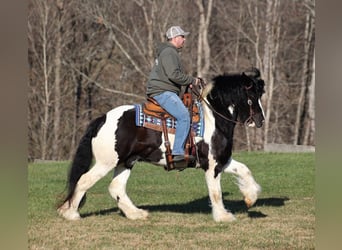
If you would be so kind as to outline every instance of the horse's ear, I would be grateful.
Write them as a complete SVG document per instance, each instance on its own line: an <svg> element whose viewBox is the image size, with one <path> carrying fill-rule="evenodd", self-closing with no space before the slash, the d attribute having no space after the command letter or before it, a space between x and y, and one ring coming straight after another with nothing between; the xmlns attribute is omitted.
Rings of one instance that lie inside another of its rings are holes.
<svg viewBox="0 0 342 250"><path fill-rule="evenodd" d="M247 85L245 86L249 85L252 80L253 82L253 78L250 74L246 73L246 71L244 71L243 73L242 71L242 75L241 73L242 77L246 80L242 82L244 83L243 84Z"/></svg>
<svg viewBox="0 0 342 250"><path fill-rule="evenodd" d="M251 68L250 68L242 72L243 75L248 77L251 78L259 78L260 76L260 72L257 68L253 67Z"/></svg>

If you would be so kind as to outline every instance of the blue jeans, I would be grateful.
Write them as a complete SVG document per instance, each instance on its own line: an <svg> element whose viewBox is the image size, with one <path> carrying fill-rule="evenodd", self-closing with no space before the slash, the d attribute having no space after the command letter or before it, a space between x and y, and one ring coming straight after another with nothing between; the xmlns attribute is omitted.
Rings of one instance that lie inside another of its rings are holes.
<svg viewBox="0 0 342 250"><path fill-rule="evenodd" d="M177 120L174 145L173 144L172 155L184 155L184 147L190 128L190 115L188 110L185 106L182 101L177 94L172 92L167 91L163 93L153 97L160 105L164 109L170 114Z"/></svg>

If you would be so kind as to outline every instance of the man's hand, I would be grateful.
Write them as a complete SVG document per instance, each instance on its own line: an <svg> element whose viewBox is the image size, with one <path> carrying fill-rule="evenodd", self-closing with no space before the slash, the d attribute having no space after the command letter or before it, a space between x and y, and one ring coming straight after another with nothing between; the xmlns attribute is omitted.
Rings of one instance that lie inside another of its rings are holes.
<svg viewBox="0 0 342 250"><path fill-rule="evenodd" d="M188 86L191 88L195 87L193 86L197 86L201 83L200 82L199 78L195 78L194 82Z"/></svg>
<svg viewBox="0 0 342 250"><path fill-rule="evenodd" d="M200 84L201 80L201 79L197 77L196 79L195 77L195 80L194 85L197 86Z"/></svg>

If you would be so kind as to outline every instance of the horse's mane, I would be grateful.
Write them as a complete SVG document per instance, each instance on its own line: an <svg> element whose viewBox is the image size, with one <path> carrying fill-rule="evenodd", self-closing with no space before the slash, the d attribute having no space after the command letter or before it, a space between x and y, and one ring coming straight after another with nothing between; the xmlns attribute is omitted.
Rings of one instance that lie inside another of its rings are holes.
<svg viewBox="0 0 342 250"><path fill-rule="evenodd" d="M205 97L212 91L215 86L216 86L220 88L235 88L241 85L241 74L235 73L229 74L225 73L221 75L219 75L213 78L211 83L207 84L202 93L202 96Z"/></svg>
<svg viewBox="0 0 342 250"><path fill-rule="evenodd" d="M202 97L207 97L207 96L211 91L214 86L213 83L208 83L210 84L207 84L205 88L204 88L202 93Z"/></svg>
<svg viewBox="0 0 342 250"><path fill-rule="evenodd" d="M242 72L230 73L225 73L217 76L213 78L211 83L207 85L203 91L202 96L206 97L214 88L219 92L232 93L238 94L242 86L247 82L253 81L254 83L255 91L261 95L261 94L265 92L264 87L264 81L260 77L260 73L259 69L253 67L246 70Z"/></svg>

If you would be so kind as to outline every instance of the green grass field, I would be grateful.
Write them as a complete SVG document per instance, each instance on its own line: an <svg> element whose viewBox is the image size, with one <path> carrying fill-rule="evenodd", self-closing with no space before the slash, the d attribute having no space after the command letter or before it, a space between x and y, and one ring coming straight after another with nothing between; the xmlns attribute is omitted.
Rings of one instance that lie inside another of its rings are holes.
<svg viewBox="0 0 342 250"><path fill-rule="evenodd" d="M203 170L189 169L180 172L174 171L166 172L163 168L143 163L136 164L128 182L127 191L131 199L138 207L146 209L150 212L148 220L130 221L123 216L110 196L107 188L113 175L110 173L87 192L87 201L80 213L83 219L79 221L68 221L58 216L55 207L57 198L64 190L69 162L28 164L28 249L315 249L315 196L314 192L315 158L314 153L254 153L235 153L234 159L241 161L249 167L258 183L262 186L263 190L256 204L252 208L247 209L238 190L233 175L223 173L221 182L225 206L235 214L237 221L230 223L217 223L213 221L208 201L208 195Z"/></svg>

